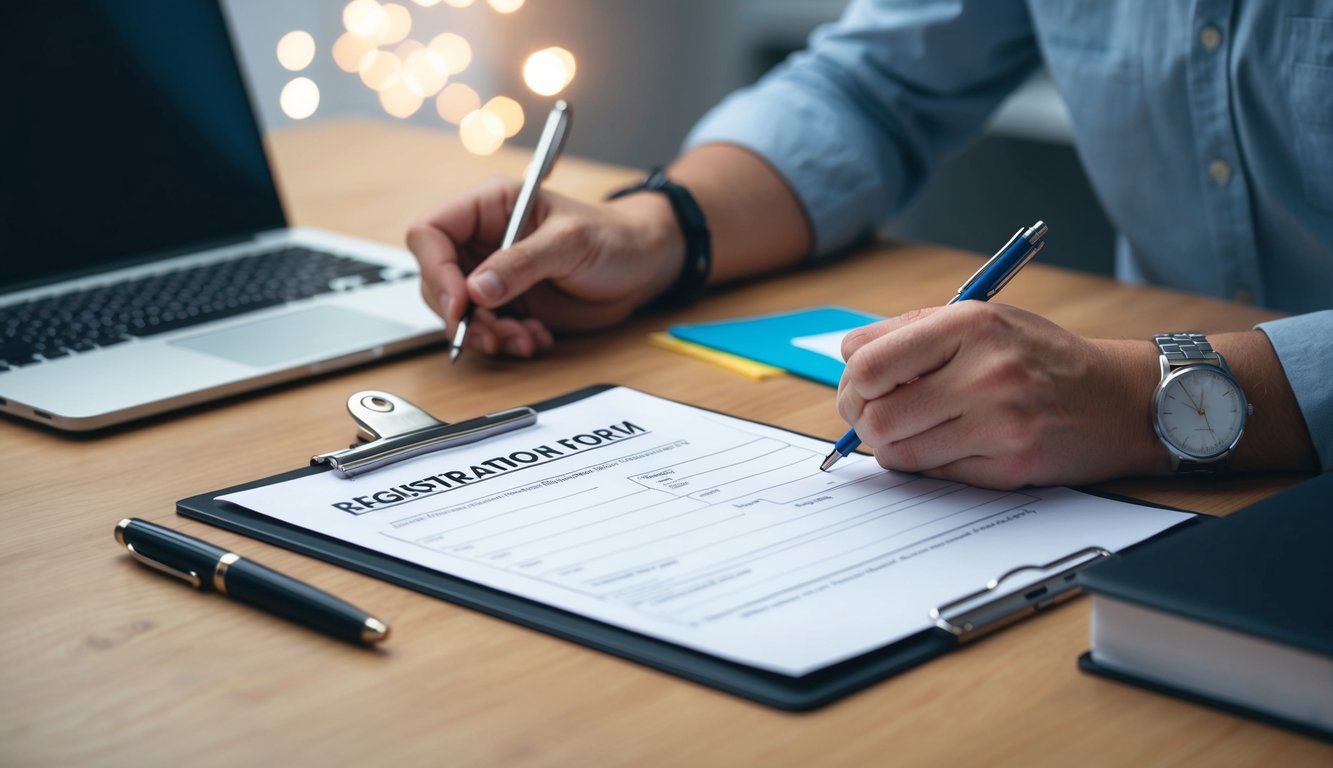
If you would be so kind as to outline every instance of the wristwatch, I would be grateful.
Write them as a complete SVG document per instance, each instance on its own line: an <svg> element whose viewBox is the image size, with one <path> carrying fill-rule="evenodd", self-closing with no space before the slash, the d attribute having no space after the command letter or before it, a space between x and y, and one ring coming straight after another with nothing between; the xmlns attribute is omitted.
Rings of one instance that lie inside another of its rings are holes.
<svg viewBox="0 0 1333 768"><path fill-rule="evenodd" d="M1223 357L1212 348L1203 334L1190 332L1157 334L1153 338L1159 349L1161 377L1154 394L1154 429L1170 454L1173 471L1180 473L1220 473L1228 470L1237 445L1243 433L1247 417L1254 412Z"/></svg>

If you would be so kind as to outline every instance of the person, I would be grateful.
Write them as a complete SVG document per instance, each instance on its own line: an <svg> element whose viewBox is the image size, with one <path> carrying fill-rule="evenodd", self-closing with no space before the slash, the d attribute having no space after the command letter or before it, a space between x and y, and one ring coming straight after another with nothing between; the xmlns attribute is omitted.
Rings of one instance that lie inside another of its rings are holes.
<svg viewBox="0 0 1333 768"><path fill-rule="evenodd" d="M942 157L974 137L999 102L1044 63L1068 107L1080 158L1118 233L1117 277L1268 306L1296 314L1249 331L1209 335L1254 408L1230 465L1237 470L1329 471L1333 463L1333 140L1333 15L1308 4L1110 0L1094 3L1041 0L856 0L837 23L817 29L808 45L754 85L728 96L697 124L665 174L697 202L711 237L711 285L830 257L858 244L909 201ZM993 487L1085 483L1121 476L1169 473L1175 464L1151 425L1150 403L1159 380L1159 349L1152 340L1086 339L1029 312L999 303L966 302L908 312L850 332L841 346L846 363L837 408L884 467ZM495 181L448 202L410 229L407 242L421 264L424 297L451 327L471 302L477 306L467 344L485 353L527 357L552 347L557 334L609 327L688 284L698 237L687 238L668 195L645 192L591 205L544 191L537 204L532 232L509 249L495 253L518 188L513 181Z"/></svg>

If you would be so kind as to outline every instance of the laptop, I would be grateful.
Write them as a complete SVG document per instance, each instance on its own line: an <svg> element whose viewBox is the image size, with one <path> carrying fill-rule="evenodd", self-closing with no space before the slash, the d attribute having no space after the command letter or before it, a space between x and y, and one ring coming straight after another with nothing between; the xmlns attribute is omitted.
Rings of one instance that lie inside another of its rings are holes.
<svg viewBox="0 0 1333 768"><path fill-rule="evenodd" d="M0 26L9 33L0 54L7 76L0 126L0 196L0 411L61 430L88 431L372 360L444 339L443 325L421 299L415 260L402 250L325 231L288 227L223 13L215 0L78 0L2 4Z"/></svg>

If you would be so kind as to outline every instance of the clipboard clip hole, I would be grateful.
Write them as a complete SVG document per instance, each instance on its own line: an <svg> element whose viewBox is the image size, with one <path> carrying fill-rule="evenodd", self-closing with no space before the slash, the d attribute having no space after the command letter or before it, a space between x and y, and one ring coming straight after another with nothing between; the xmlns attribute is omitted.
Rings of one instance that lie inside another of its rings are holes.
<svg viewBox="0 0 1333 768"><path fill-rule="evenodd" d="M385 413L391 412L395 409L393 402L377 395L368 395L361 399L361 404L366 408L370 410Z"/></svg>

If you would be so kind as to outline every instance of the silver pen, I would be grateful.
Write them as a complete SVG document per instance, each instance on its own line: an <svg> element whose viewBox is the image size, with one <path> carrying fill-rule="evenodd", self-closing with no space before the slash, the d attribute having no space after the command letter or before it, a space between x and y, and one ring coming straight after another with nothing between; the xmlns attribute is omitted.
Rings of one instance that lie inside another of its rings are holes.
<svg viewBox="0 0 1333 768"><path fill-rule="evenodd" d="M550 111L527 172L499 250L512 247L525 227L538 191L542 182L549 174L564 145L571 117L571 108L565 100L557 100ZM475 308L475 304L469 304L458 324L450 350L451 363L455 363L462 352L466 336Z"/></svg>

